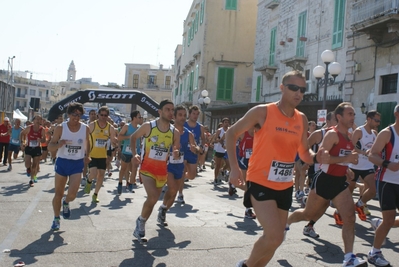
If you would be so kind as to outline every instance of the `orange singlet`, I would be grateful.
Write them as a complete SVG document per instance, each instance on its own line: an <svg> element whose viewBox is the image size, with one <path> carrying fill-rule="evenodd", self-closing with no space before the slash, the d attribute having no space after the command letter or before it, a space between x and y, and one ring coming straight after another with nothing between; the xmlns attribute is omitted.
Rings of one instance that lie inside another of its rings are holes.
<svg viewBox="0 0 399 267"><path fill-rule="evenodd" d="M255 132L254 136L253 151L247 173L247 180L275 190L284 190L293 186L293 174L296 152L303 152L309 149L302 146L302 137L304 129L303 119L299 111L295 110L293 117L289 118L283 115L275 103L267 104L267 117L261 129Z"/></svg>

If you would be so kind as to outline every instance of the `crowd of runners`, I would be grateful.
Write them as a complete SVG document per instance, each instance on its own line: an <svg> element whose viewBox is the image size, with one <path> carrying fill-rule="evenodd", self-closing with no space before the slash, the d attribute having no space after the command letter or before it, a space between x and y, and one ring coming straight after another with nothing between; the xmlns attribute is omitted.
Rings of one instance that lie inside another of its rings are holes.
<svg viewBox="0 0 399 267"><path fill-rule="evenodd" d="M147 196L135 225L133 236L142 242L146 242L145 225L164 189L162 204L157 208L157 222L163 226L167 225L166 214L175 201L184 204L184 182L195 178L198 173L205 170L205 161L209 152L213 151L211 166L214 171L214 186L218 186L223 180L229 183L229 195L237 194L237 188L244 191L245 218L258 220L264 231L255 244L248 258L237 263L238 267L266 266L284 239L292 223L306 221L302 234L314 238L320 238L314 227L329 205L337 208L333 215L336 224L342 227L343 249L344 253L343 266L367 266L367 261L377 266L391 266L382 254L381 248L390 229L399 226L396 211L399 207L399 105L393 110L396 122L377 133L382 117L377 111L368 111L364 125L354 126L355 110L349 102L343 102L327 115L327 123L320 129L302 113L296 109L306 90L306 82L301 72L292 71L285 74L280 85L281 99L277 102L255 106L231 126L229 118L222 119L214 134L197 122L201 111L196 105L188 109L169 100L163 100L159 105L159 118L144 122L140 111L132 111L129 122L115 125L109 117L109 110L106 106L90 111L88 121L81 121L84 109L81 103L71 103L66 110L67 118L64 122L62 116L52 123L37 115L23 128L19 119L14 120L14 126L7 117L0 126L0 153L3 165L8 165L8 171L12 172L12 162L19 156L23 156L30 187L36 183L41 161L51 160L55 170L55 192L53 200L54 218L51 226L53 230L60 230L60 216L67 220L71 215L70 203L74 200L81 186L85 194L91 194L92 203L98 203L104 178L112 176L112 161L120 171L116 185L118 195L122 194L124 186L126 192L134 192L137 183L143 184ZM374 242L367 254L367 260L357 257L353 250L356 214L360 220L370 222L375 232ZM380 203L382 218L369 219L370 212L367 207L367 202L377 196ZM293 198L299 202L302 208L289 213ZM355 201L352 194L356 186L361 194Z"/></svg>

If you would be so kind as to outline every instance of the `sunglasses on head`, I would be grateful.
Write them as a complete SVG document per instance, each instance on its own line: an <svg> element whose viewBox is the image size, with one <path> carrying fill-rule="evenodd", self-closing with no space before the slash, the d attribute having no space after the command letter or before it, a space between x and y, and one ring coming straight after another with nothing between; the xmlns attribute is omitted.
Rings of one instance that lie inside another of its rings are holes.
<svg viewBox="0 0 399 267"><path fill-rule="evenodd" d="M292 84L287 84L283 85L285 86L290 90L295 92L299 90L300 90L301 93L305 93L307 89L306 87L302 87Z"/></svg>

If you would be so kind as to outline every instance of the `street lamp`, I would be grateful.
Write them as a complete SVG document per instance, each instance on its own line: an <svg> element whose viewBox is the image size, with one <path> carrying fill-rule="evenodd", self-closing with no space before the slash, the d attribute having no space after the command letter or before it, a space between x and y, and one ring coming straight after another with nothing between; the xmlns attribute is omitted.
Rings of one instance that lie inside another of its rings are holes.
<svg viewBox="0 0 399 267"><path fill-rule="evenodd" d="M341 66L338 62L334 62L334 55L332 51L330 50L326 50L322 52L321 57L322 61L325 63L326 67L320 66L321 65L316 66L313 70L313 74L317 80L317 85L321 87L324 86L323 103L322 109L326 109L326 101L327 89L328 85L332 85L335 81L336 77L338 76L341 71ZM330 73L332 77L328 77Z"/></svg>
<svg viewBox="0 0 399 267"><path fill-rule="evenodd" d="M12 84L14 83L13 70L13 61L15 58L15 56L13 56L8 58L8 74L9 76L8 80L8 84Z"/></svg>
<svg viewBox="0 0 399 267"><path fill-rule="evenodd" d="M198 100L198 103L201 107L202 112L203 110L202 120L202 124L204 124L205 118L205 114L204 112L209 104L210 104L211 100L208 96L208 92L207 90L203 90L202 92L201 90L201 96Z"/></svg>

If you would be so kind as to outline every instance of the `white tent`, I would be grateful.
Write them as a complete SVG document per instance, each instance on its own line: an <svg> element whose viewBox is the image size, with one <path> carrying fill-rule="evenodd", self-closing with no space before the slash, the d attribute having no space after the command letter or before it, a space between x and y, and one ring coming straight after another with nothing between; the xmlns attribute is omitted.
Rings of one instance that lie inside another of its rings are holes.
<svg viewBox="0 0 399 267"><path fill-rule="evenodd" d="M13 119L20 119L21 121L21 123L25 123L28 119L19 109L16 109L13 113Z"/></svg>

